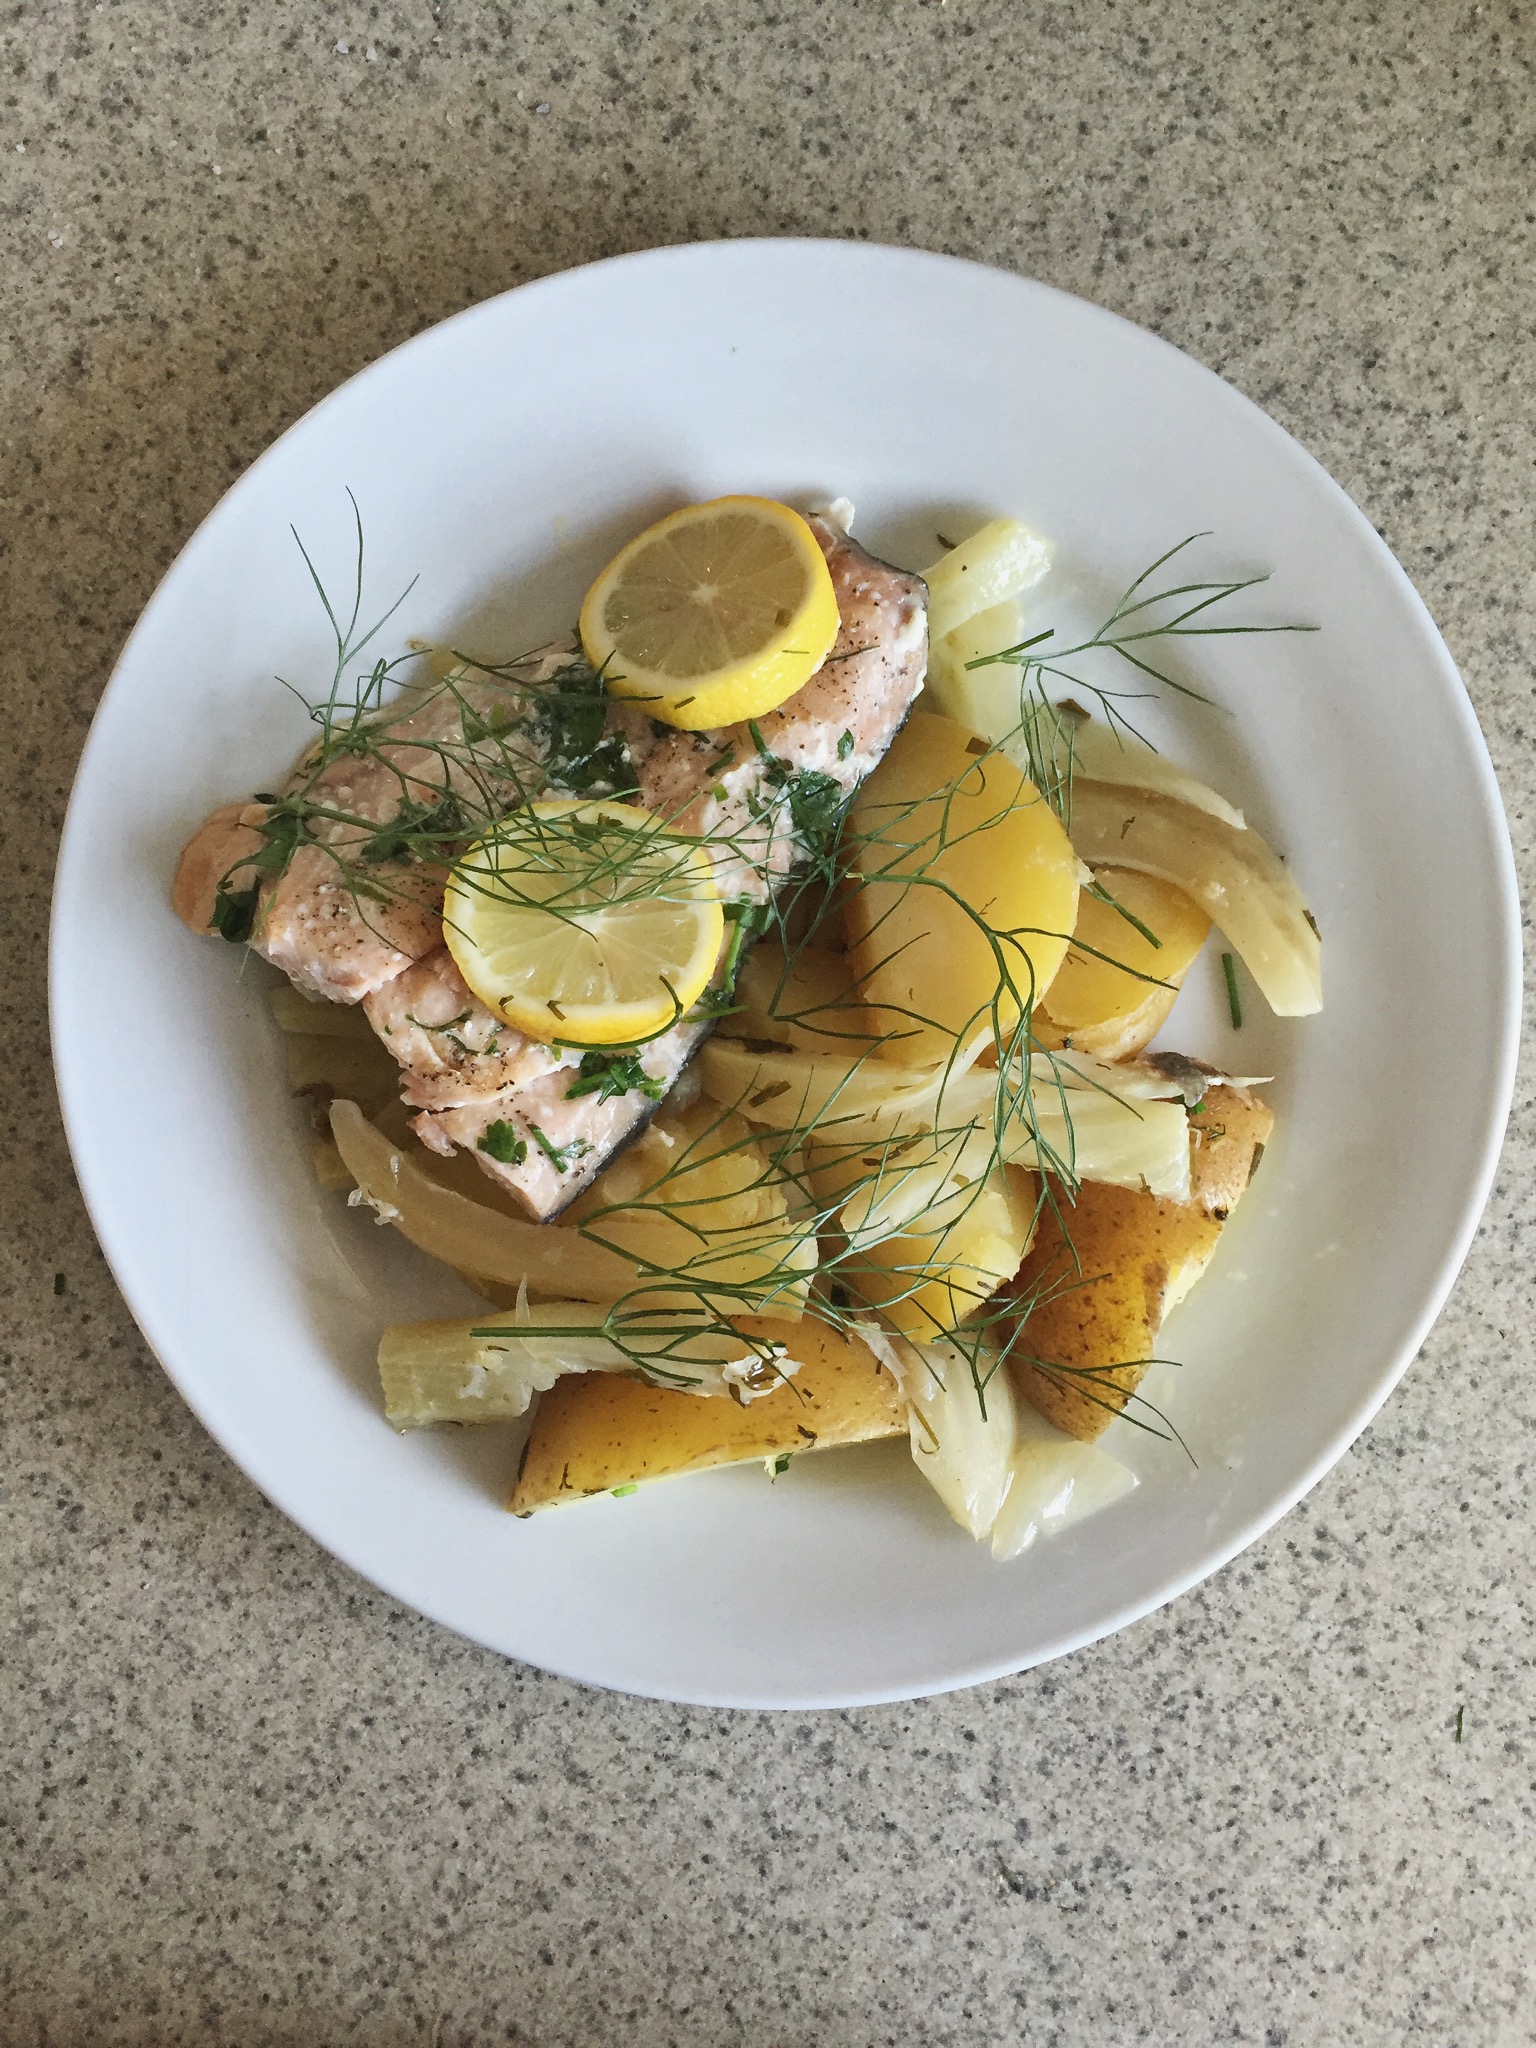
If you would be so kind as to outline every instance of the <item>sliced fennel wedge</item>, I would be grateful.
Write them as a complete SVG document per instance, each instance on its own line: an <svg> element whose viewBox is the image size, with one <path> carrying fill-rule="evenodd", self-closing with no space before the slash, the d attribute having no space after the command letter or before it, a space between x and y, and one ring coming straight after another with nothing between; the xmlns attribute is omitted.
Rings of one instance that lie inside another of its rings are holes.
<svg viewBox="0 0 1536 2048"><path fill-rule="evenodd" d="M1075 776L1161 794L1218 818L1236 830L1246 829L1245 815L1221 794L1177 766L1134 734L1114 732L1107 724L1080 718L1069 727Z"/></svg>
<svg viewBox="0 0 1536 2048"><path fill-rule="evenodd" d="M1033 1063L1031 1090L1022 1094L1017 1074L976 1067L958 1074L952 1066L898 1071L899 1083L881 1080L894 1071L885 1065L792 1053L754 1052L748 1046L717 1041L706 1047L699 1063L704 1087L716 1099L749 1119L782 1130L798 1130L812 1143L844 1152L906 1136L944 1152L947 1171L977 1176L996 1163L1048 1170L1073 1180L1098 1179L1182 1201L1190 1192L1187 1115L1180 1100L1128 1100L1094 1087L1052 1082L1049 1063Z"/></svg>
<svg viewBox="0 0 1536 2048"><path fill-rule="evenodd" d="M775 1389L794 1368L776 1350L719 1329L702 1316L667 1311L649 1317L578 1302L557 1302L467 1321L433 1321L390 1327L380 1342L378 1358L387 1419L400 1431L440 1423L470 1424L515 1419L526 1412L533 1398L566 1375L593 1372L634 1373L680 1391L745 1399Z"/></svg>
<svg viewBox="0 0 1536 2048"><path fill-rule="evenodd" d="M1274 1012L1281 1016L1311 1015L1322 1009L1321 940L1295 882L1268 844L1252 829L1240 830L1203 810L1154 791L1131 790L1083 778L1073 780L1070 836L1079 857L1088 862L1142 870L1179 887L1204 909L1238 953Z"/></svg>
<svg viewBox="0 0 1536 2048"><path fill-rule="evenodd" d="M986 523L924 573L929 592L929 630L935 641L959 629L978 614L1015 597L1038 581L1050 566L1051 545L1019 521L1003 517Z"/></svg>
<svg viewBox="0 0 1536 2048"><path fill-rule="evenodd" d="M992 1528L992 1555L999 1562L1019 1556L1040 1537L1056 1534L1107 1507L1133 1490L1138 1483L1134 1474L1100 1446L1068 1438L1022 1402L1017 1405L1015 1446L1009 1488Z"/></svg>
<svg viewBox="0 0 1536 2048"><path fill-rule="evenodd" d="M969 1350L946 1342L919 1345L896 1338L880 1343L870 1337L871 1345L899 1378L908 1406L912 1459L958 1525L979 1542L990 1534L1009 1491L1016 1436L1017 1404L1008 1374L987 1351L978 1349L974 1363Z"/></svg>
<svg viewBox="0 0 1536 2048"><path fill-rule="evenodd" d="M636 1288L636 1267L629 1261L561 1227L525 1222L474 1202L434 1181L365 1117L355 1103L339 1099L331 1104L330 1119L334 1141L363 1201L422 1250L460 1270L515 1288L524 1282L544 1293L575 1296L597 1302L614 1302Z"/></svg>

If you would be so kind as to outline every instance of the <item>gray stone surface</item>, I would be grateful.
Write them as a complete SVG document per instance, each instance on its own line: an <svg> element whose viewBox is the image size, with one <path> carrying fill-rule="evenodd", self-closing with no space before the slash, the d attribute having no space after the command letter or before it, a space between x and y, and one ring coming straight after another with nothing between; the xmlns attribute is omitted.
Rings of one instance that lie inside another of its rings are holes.
<svg viewBox="0 0 1536 2048"><path fill-rule="evenodd" d="M76 753L116 649L176 548L238 472L307 405L402 336L508 284L623 248L764 230L848 234L954 250L1042 277L1141 320L1233 379L1309 445L1379 523L1448 635L1491 741L1526 875L1532 858L1536 9L1417 0L1335 5L873 0L250 6L22 0L0 25L0 257L3 297L0 571L4 1273L0 1280L0 2043L81 2044L839 2043L1524 2044L1535 2038L1531 1536L1530 1072L1488 1220L1451 1305L1397 1398L1343 1466L1264 1543L1173 1609L1058 1667L935 1704L799 1719L691 1712L584 1692L474 1650L367 1590L278 1517L202 1434L146 1353L93 1245L54 1115L42 994L48 873ZM1426 988L1425 1050L1454 1041L1455 1001Z"/></svg>

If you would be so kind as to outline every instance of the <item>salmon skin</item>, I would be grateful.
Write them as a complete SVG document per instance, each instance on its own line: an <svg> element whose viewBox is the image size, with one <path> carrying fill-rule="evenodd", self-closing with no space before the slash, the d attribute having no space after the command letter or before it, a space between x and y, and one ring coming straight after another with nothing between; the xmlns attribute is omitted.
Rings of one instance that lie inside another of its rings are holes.
<svg viewBox="0 0 1536 2048"><path fill-rule="evenodd" d="M520 805L546 795L622 798L712 847L717 888L741 930L832 833L845 802L885 753L922 686L927 656L926 589L920 578L878 562L849 538L841 505L809 520L832 575L841 628L826 662L796 694L758 720L710 732L684 732L652 721L639 707L606 696L572 638L500 666L464 666L347 726L330 753L304 756L280 796L217 810L185 848L172 896L176 910L192 928L245 939L312 997L361 1004L399 1068L420 1141L442 1154L463 1147L538 1220L554 1218L646 1124L712 1026L696 1012L650 1043L617 1055L543 1045L514 1030L470 993L442 940L442 894L450 863L466 842Z"/></svg>

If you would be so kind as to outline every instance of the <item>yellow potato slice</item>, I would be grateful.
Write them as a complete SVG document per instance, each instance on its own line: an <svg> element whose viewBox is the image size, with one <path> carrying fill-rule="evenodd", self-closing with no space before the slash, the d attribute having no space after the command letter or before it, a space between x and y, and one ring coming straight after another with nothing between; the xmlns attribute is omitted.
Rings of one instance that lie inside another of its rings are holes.
<svg viewBox="0 0 1536 2048"><path fill-rule="evenodd" d="M742 1008L722 1019L716 1029L728 1036L782 1045L801 1051L856 1055L870 1048L867 1014L856 990L852 962L847 955L822 945L801 945L788 955L772 938L764 938L749 956L738 978L734 999Z"/></svg>
<svg viewBox="0 0 1536 2048"><path fill-rule="evenodd" d="M746 1406L657 1389L640 1381L606 1374L561 1379L541 1398L509 1506L519 1516L650 1479L907 1434L907 1409L895 1382L861 1340L808 1317L791 1324L768 1318L738 1319L741 1331L784 1343L799 1365L791 1384Z"/></svg>
<svg viewBox="0 0 1536 2048"><path fill-rule="evenodd" d="M1155 983L1181 981L1206 940L1212 922L1204 910L1178 889L1154 875L1105 866L1094 877L1114 904L1084 888L1079 897L1073 939L1043 1004L1052 1021L1078 1044L1077 1032L1128 1017L1158 992ZM1113 905L1119 904L1161 943L1155 945Z"/></svg>
<svg viewBox="0 0 1536 2048"><path fill-rule="evenodd" d="M991 1024L994 1002L1004 1033L1049 989L1065 953L1077 911L1077 863L1064 828L1034 787L1010 761L952 720L917 711L863 786L852 809L856 859L866 882L845 897L845 924L859 984L884 1058L906 1067L941 1062Z"/></svg>
<svg viewBox="0 0 1536 2048"><path fill-rule="evenodd" d="M819 1253L810 1223L791 1216L785 1177L745 1121L704 1098L684 1110L662 1112L642 1137L615 1158L593 1187L572 1204L564 1221L658 1275L656 1288L647 1287L647 1299L685 1306L701 1303L720 1314L759 1313L798 1317ZM669 1289L665 1279L675 1275L680 1285Z"/></svg>
<svg viewBox="0 0 1536 2048"><path fill-rule="evenodd" d="M1142 1002L1123 1016L1112 1018L1103 1023L1063 1032L1043 1006L1037 1009L1031 1026L1036 1045L1047 1051L1073 1050L1109 1062L1121 1062L1135 1057L1151 1043L1171 1014L1184 978L1181 974L1173 987L1153 986Z"/></svg>

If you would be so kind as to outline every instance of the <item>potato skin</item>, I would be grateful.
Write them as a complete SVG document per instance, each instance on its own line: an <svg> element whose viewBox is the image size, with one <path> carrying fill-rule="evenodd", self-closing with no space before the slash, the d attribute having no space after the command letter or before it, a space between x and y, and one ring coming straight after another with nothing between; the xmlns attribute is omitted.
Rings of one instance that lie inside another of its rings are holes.
<svg viewBox="0 0 1536 2048"><path fill-rule="evenodd" d="M1033 785L1009 760L954 720L915 711L855 800L852 815L864 884L844 898L845 927L859 984L883 1056L900 1065L936 1064L952 1054L957 1036L988 1024L991 1005L1002 994L999 968L989 935L1018 934L1004 944L1008 975L1028 1006L1044 993L1060 966L1077 915L1077 863L1064 827ZM1011 996L1002 1000L1001 1028L1010 1029L1018 1013Z"/></svg>
<svg viewBox="0 0 1536 2048"><path fill-rule="evenodd" d="M1046 1205L1033 1245L1009 1291L1021 1308L1008 1365L1018 1392L1048 1421L1082 1442L1096 1439L1133 1396L1155 1354L1163 1317L1189 1289L1213 1255L1224 1223L1244 1191L1274 1124L1266 1106L1231 1088L1215 1087L1191 1119L1191 1202L1163 1201L1143 1192L1086 1181L1070 1206L1059 1187L1056 1208Z"/></svg>
<svg viewBox="0 0 1536 2048"><path fill-rule="evenodd" d="M732 1324L744 1333L782 1341L801 1362L792 1384L743 1408L730 1401L657 1388L637 1379L603 1373L562 1379L541 1398L509 1506L519 1516L645 1480L907 1433L906 1406L894 1381L862 1341L809 1318L793 1323L770 1318L738 1318Z"/></svg>

